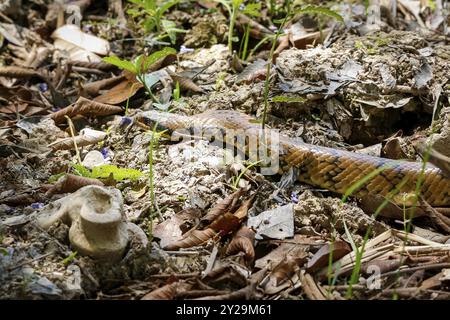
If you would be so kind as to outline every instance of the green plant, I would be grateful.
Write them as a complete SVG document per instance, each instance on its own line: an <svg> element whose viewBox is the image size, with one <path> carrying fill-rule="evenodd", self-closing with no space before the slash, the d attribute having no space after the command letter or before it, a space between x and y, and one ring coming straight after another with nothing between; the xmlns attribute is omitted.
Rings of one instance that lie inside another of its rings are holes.
<svg viewBox="0 0 450 320"><path fill-rule="evenodd" d="M279 27L277 30L276 34L272 41L272 44L267 65L266 74L263 97L264 101L264 106L262 124L262 128L265 128L266 119L267 115L267 111L269 103L268 99L270 78L270 73L274 54L277 41L287 21L295 15L300 14L321 14L329 16L334 18L341 22L345 20L337 13L329 9L321 7L311 6L304 8L296 10L292 10L290 0L287 0L285 3L286 14Z"/></svg>
<svg viewBox="0 0 450 320"><path fill-rule="evenodd" d="M242 177L247 171L261 162L262 162L262 160L258 160L260 161L253 162L248 165L236 178L233 182L233 188L236 190L239 184L240 180Z"/></svg>
<svg viewBox="0 0 450 320"><path fill-rule="evenodd" d="M145 74L153 64L171 54L176 54L176 50L170 47L166 47L162 49L153 53L149 56L142 54L137 57L132 61L121 59L116 56L111 56L103 58L103 62L104 61L113 65L121 69L126 70L134 74L139 81L140 81L151 98L157 103L159 103L157 99L153 94L151 90L151 85L149 86L145 80Z"/></svg>
<svg viewBox="0 0 450 320"><path fill-rule="evenodd" d="M70 263L74 260L78 253L79 252L75 251L73 252L68 256L64 259L63 258L62 262L64 265L68 265Z"/></svg>
<svg viewBox="0 0 450 320"><path fill-rule="evenodd" d="M240 51L239 49L239 54L242 60L246 60L248 50L248 46L250 31L250 26L247 24L245 28L245 31L244 36L241 42Z"/></svg>
<svg viewBox="0 0 450 320"><path fill-rule="evenodd" d="M175 101L179 101L181 97L181 93L180 86L179 82L177 80L175 87L173 91L173 100Z"/></svg>
<svg viewBox="0 0 450 320"><path fill-rule="evenodd" d="M81 176L91 178L107 178L111 176L116 181L122 181L126 179L134 181L145 175L140 171L135 169L123 168L119 168L113 165L104 165L93 167L92 171L79 164L72 164L73 169L75 174Z"/></svg>
<svg viewBox="0 0 450 320"><path fill-rule="evenodd" d="M234 27L238 14L243 14L252 16L256 17L260 16L261 4L259 3L250 3L246 5L244 4L245 0L215 0L223 5L227 10L229 14L229 24L228 43L229 51L232 52L232 45L233 39Z"/></svg>
<svg viewBox="0 0 450 320"><path fill-rule="evenodd" d="M155 31L160 35L158 39L162 39L167 36L168 36L172 44L175 44L176 40L176 34L184 32L186 31L178 28L174 22L163 18L164 14L172 7L178 4L180 0L161 1L155 0L128 0L136 5L136 8L132 8L126 11L133 18L144 18L141 24L147 33Z"/></svg>

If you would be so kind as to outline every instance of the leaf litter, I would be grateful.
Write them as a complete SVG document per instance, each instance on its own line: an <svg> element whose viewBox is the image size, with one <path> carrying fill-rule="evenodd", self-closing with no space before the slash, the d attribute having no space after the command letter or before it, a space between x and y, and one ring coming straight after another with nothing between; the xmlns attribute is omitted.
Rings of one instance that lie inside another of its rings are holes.
<svg viewBox="0 0 450 320"><path fill-rule="evenodd" d="M262 119L264 111L264 84L269 83L267 119L271 127L290 137L313 144L397 159L420 160L427 151L420 139L430 136L434 142L429 161L449 173L449 46L444 34L444 17L423 2L401 1L395 17L383 8L381 19L368 26L362 3L349 8L352 14L341 21L337 14L349 9L345 5L323 2L320 8L310 7L283 28L271 61L270 48L279 24L263 3L261 14L237 14L232 53L227 46L230 18L220 3L204 2L171 5L161 21L153 20L145 12L132 16L139 7L130 2L93 9L89 2L73 4L80 10L81 27L73 23L74 17L60 15L67 7L45 2L49 10L34 9L30 17L5 4L0 23L0 227L0 298L30 299L344 299L350 296L355 299L391 299L393 292L403 299L448 299L449 259L449 208L434 208L420 200L417 218L404 221L404 212L390 208L377 217L372 216L380 202L352 199L344 205L337 195L295 181L295 170L282 176L263 176L255 167L240 158L227 162L226 151L206 140L175 143L166 128L152 127L141 128L135 117L142 111L157 109L190 116L207 110L236 110ZM114 264L76 250L73 239L84 236L85 230L67 225L67 219L77 224L87 211L100 213L105 207L108 215L118 211L121 223L127 224L125 250ZM62 205L72 214L44 229L37 221L44 212L60 210ZM119 202L108 202L109 193L94 191L91 205L78 195L86 190L113 190ZM108 16L99 20L96 9ZM374 269L380 276L372 281ZM143 16L153 23L142 23ZM110 23L116 17L121 23Z"/></svg>

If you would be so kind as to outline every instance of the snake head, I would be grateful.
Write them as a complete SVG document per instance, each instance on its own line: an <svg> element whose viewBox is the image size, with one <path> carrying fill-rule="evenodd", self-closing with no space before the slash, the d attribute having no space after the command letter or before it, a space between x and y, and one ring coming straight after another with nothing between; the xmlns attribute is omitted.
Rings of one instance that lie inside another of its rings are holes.
<svg viewBox="0 0 450 320"><path fill-rule="evenodd" d="M157 131L164 131L172 132L178 129L186 126L188 122L188 117L181 115L174 114L169 112L165 112L153 110L149 111L142 112L136 115L135 118L136 121L152 130L156 128Z"/></svg>

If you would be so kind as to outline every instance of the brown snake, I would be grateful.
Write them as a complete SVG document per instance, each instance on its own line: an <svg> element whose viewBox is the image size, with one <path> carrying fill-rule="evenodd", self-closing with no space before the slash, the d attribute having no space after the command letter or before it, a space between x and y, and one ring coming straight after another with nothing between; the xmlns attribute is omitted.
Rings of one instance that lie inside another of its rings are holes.
<svg viewBox="0 0 450 320"><path fill-rule="evenodd" d="M421 194L424 200L433 206L450 206L450 179L438 168L428 165L422 171L422 163L387 159L299 142L285 136L280 136L280 152L281 168L284 173L289 167L295 167L299 171L298 180L317 187L323 188L343 195L353 185L377 169L381 171L360 188L353 192L353 196L360 198L367 196L378 196L391 198L394 203L410 205L412 197L415 193L417 182L423 171L421 189ZM137 121L151 127L156 123L160 128L172 131L193 128L215 128L239 130L245 130L247 135L254 136L261 140L261 125L257 124L250 116L235 111L219 110L214 110L193 116L183 116L165 112L151 111L141 113L136 116Z"/></svg>

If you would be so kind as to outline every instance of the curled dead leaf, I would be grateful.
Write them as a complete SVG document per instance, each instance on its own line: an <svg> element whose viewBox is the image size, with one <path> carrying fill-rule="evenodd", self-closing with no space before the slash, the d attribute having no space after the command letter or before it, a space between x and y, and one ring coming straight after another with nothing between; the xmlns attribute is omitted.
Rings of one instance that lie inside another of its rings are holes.
<svg viewBox="0 0 450 320"><path fill-rule="evenodd" d="M141 300L172 300L176 298L176 296L190 290L192 286L191 284L179 281L164 286L160 288L154 290L148 293L141 298Z"/></svg>
<svg viewBox="0 0 450 320"><path fill-rule="evenodd" d="M0 67L0 76L14 78L20 78L20 79L33 77L37 77L41 78L41 77L38 72L33 69L20 67L16 66L9 66L5 67Z"/></svg>
<svg viewBox="0 0 450 320"><path fill-rule="evenodd" d="M255 193L246 200L245 200L234 214L234 216L241 220L242 220L247 217L248 211L253 203L254 200L256 195L256 191Z"/></svg>
<svg viewBox="0 0 450 320"><path fill-rule="evenodd" d="M82 147L94 144L99 142L106 138L106 133L105 132L89 129L83 129L80 135L73 137L65 138L54 142L48 145L48 147L53 149L54 151L59 150L68 150L75 149L75 143L77 147Z"/></svg>
<svg viewBox="0 0 450 320"><path fill-rule="evenodd" d="M398 269L401 265L403 259L399 258L395 259L383 260L378 259L370 261L361 265L361 271L363 274L372 275L375 266L377 269L377 273L379 270L380 274L381 274Z"/></svg>
<svg viewBox="0 0 450 320"><path fill-rule="evenodd" d="M93 116L102 116L109 115L121 112L123 108L116 106L110 105L90 100L83 97L80 97L75 103L63 109L52 114L51 117L57 125L65 120L65 115L71 118L76 115Z"/></svg>
<svg viewBox="0 0 450 320"><path fill-rule="evenodd" d="M191 91L197 93L202 93L205 91L204 90L194 83L194 81L186 77L183 77L176 74L168 69L166 70L174 82L175 83L179 82L180 88L184 91Z"/></svg>
<svg viewBox="0 0 450 320"><path fill-rule="evenodd" d="M113 105L121 103L125 101L129 98L133 96L143 87L142 83L135 80L134 75L131 79L127 73L122 73L126 78L121 82L116 85L110 89L105 93L93 99L97 102L102 103L113 104Z"/></svg>
<svg viewBox="0 0 450 320"><path fill-rule="evenodd" d="M245 191L245 190L241 188L237 191L229 195L222 200L217 203L201 220L204 225L209 224L219 216L230 210L232 207L236 205L240 197Z"/></svg>
<svg viewBox="0 0 450 320"><path fill-rule="evenodd" d="M113 77L101 80L88 83L81 86L80 93L84 96L96 96L98 95L100 90L113 86L120 82L124 81L124 76L116 76L118 77Z"/></svg>
<svg viewBox="0 0 450 320"><path fill-rule="evenodd" d="M209 225L209 228L213 230L222 236L228 234L233 231L238 229L241 224L241 220L234 215L228 212L219 217L215 220Z"/></svg>
<svg viewBox="0 0 450 320"><path fill-rule="evenodd" d="M62 177L46 192L46 197L54 194L65 193L70 193L75 191L85 186L90 185L96 185L101 186L105 185L98 179L89 178L78 176L71 174L67 174Z"/></svg>
<svg viewBox="0 0 450 320"><path fill-rule="evenodd" d="M227 248L226 253L227 255L231 255L240 252L244 252L244 258L248 266L253 263L255 257L254 242L255 236L255 232L251 229L245 226L240 228L235 235Z"/></svg>
<svg viewBox="0 0 450 320"><path fill-rule="evenodd" d="M306 269L309 273L313 273L322 268L326 266L329 262L329 256L332 252L332 260L333 262L339 259L352 251L350 246L344 241L340 240L336 240L335 242L327 244L321 247L307 263Z"/></svg>
<svg viewBox="0 0 450 320"><path fill-rule="evenodd" d="M301 266L302 266L306 263L308 255L304 248L298 248L297 250L293 250L286 255L285 259L281 260L274 268L270 276L276 280L274 284L279 285L284 282L291 278L293 274L299 270Z"/></svg>
<svg viewBox="0 0 450 320"><path fill-rule="evenodd" d="M204 244L209 240L217 236L217 232L210 228L203 230L194 230L188 233L180 240L170 244L163 248L166 250L177 250L181 248L187 248Z"/></svg>

